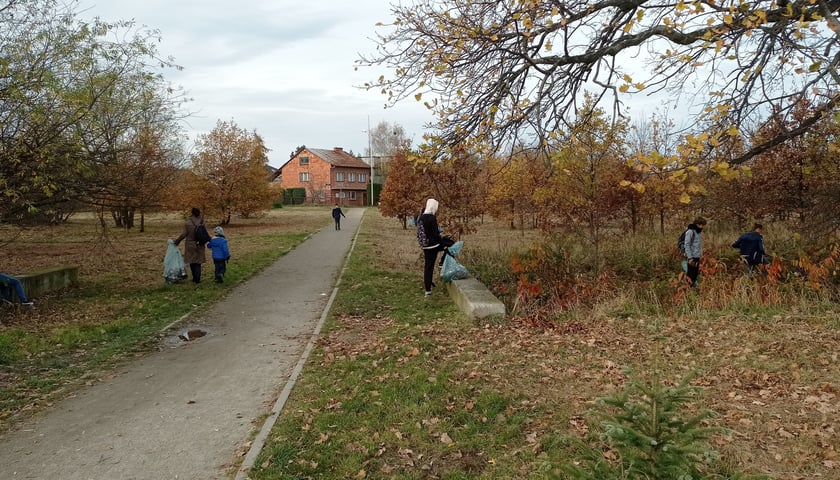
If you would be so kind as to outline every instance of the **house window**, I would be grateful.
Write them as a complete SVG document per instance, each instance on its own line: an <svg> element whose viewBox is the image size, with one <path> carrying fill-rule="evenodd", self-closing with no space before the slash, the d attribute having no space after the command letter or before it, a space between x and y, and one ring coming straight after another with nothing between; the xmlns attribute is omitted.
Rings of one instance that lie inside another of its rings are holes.
<svg viewBox="0 0 840 480"><path fill-rule="evenodd" d="M363 183L366 182L366 174L364 174L360 173L358 176L358 181Z"/></svg>
<svg viewBox="0 0 840 480"><path fill-rule="evenodd" d="M299 175L300 182L309 182L310 180L310 176L308 172L301 172Z"/></svg>
<svg viewBox="0 0 840 480"><path fill-rule="evenodd" d="M309 160L311 159L307 156L301 156L299 159L299 164L302 165L309 165Z"/></svg>
<svg viewBox="0 0 840 480"><path fill-rule="evenodd" d="M351 201L356 199L356 192L354 191L350 191L352 192L349 192Z"/></svg>
<svg viewBox="0 0 840 480"><path fill-rule="evenodd" d="M344 180L344 173L342 172L337 172L336 175L336 181L339 182L345 181Z"/></svg>
<svg viewBox="0 0 840 480"><path fill-rule="evenodd" d="M336 197L334 198L340 198L340 192L335 192L334 196Z"/></svg>
<svg viewBox="0 0 840 480"><path fill-rule="evenodd" d="M346 195L345 192L341 192L337 193L337 195L339 198L345 198Z"/></svg>
<svg viewBox="0 0 840 480"><path fill-rule="evenodd" d="M351 182L355 182L356 180L356 174L354 173L349 173L348 176L348 181Z"/></svg>

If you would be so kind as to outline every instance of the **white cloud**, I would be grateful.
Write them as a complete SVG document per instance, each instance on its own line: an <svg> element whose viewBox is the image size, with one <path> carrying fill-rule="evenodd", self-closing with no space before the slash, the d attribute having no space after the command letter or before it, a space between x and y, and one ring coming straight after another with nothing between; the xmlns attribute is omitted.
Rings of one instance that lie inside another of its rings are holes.
<svg viewBox="0 0 840 480"><path fill-rule="evenodd" d="M354 63L360 53L374 51L375 23L389 20L388 2L383 0L358 0L350 2L314 2L258 0L221 1L217 0L81 0L80 6L87 18L97 16L107 21L130 20L160 31L159 53L165 57L172 56L183 71L167 70L164 75L172 84L182 86L193 100L185 108L195 113L186 123L190 137L211 131L218 120L234 120L240 127L258 132L271 150L269 157L271 165L280 166L299 144L317 148L343 147L360 155L366 150L368 121L372 127L381 121L401 124L415 143L420 141L423 125L433 119L422 105L409 102L392 109L383 109L386 98L379 93L356 88L372 78L367 70L355 71Z"/></svg>

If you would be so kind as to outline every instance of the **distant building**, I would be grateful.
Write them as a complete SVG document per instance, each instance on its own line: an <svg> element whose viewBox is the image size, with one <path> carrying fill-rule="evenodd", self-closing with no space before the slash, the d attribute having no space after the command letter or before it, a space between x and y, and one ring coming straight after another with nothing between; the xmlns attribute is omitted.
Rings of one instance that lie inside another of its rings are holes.
<svg viewBox="0 0 840 480"><path fill-rule="evenodd" d="M370 166L361 160L346 152L340 147L336 147L331 150L310 148L305 148L280 167L275 174L275 178L281 178L283 189L304 188L306 192L306 202L316 204L334 204L356 206L364 206L369 204L368 191L370 180Z"/></svg>

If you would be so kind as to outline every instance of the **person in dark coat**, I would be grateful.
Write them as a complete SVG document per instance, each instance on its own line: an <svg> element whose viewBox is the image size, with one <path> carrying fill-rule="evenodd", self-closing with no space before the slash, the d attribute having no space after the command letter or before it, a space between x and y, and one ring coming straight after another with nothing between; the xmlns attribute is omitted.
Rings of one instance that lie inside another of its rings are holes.
<svg viewBox="0 0 840 480"><path fill-rule="evenodd" d="M763 227L760 223L755 223L752 230L741 235L731 246L738 249L741 257L745 264L745 273L750 274L755 268L755 267L764 263L765 252L762 233Z"/></svg>
<svg viewBox="0 0 840 480"><path fill-rule="evenodd" d="M341 217L346 217L337 203L332 211L332 217L334 218L335 224L335 230L340 230L340 221Z"/></svg>
<svg viewBox="0 0 840 480"><path fill-rule="evenodd" d="M424 270L423 278L426 298L431 295L431 290L434 285L432 280L438 252L443 251L445 247L440 233L441 231L438 224L436 216L439 205L439 201L429 198L426 203L426 206L423 212L417 220L418 228L424 232L425 240L421 242L421 246L424 256Z"/></svg>
<svg viewBox="0 0 840 480"><path fill-rule="evenodd" d="M202 245L197 244L195 236L195 230L197 226L204 223L204 221L198 208L193 208L191 212L191 216L186 220L182 234L174 240L175 244L179 245L181 241L186 239L184 251L184 262L189 265L193 283L198 284L201 280L201 276L202 264L206 262L206 248Z"/></svg>

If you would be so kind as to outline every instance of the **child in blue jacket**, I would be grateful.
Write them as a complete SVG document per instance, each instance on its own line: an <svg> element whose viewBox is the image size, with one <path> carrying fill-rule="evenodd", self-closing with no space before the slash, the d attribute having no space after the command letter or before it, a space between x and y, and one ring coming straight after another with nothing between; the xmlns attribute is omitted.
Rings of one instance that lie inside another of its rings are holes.
<svg viewBox="0 0 840 480"><path fill-rule="evenodd" d="M215 283L223 283L223 277L226 272L226 265L230 257L228 242L225 238L223 228L220 226L216 226L214 230L215 237L211 239L207 246L212 252L212 256L215 268Z"/></svg>

